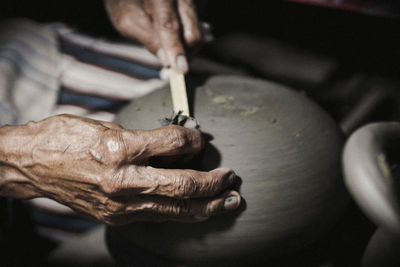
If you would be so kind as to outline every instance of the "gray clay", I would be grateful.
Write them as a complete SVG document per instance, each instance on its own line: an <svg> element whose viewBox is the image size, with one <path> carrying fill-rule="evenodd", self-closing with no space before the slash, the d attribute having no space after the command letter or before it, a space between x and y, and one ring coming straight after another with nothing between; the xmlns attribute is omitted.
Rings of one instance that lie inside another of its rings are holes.
<svg viewBox="0 0 400 267"><path fill-rule="evenodd" d="M400 259L398 255L400 248L400 216L398 170L398 154L400 131L400 123L396 122L381 122L377 123L373 123L363 126L352 134L346 143L343 155L343 166L345 183L352 196L363 212L379 227L372 237L365 251L362 262L362 267L393 266L400 266Z"/></svg>
<svg viewBox="0 0 400 267"><path fill-rule="evenodd" d="M345 184L357 203L365 213L375 224L396 235L400 238L400 213L398 181L392 171L390 161L397 160L398 148L400 133L400 124L397 122L380 122L366 125L354 132L346 143L343 155L343 166L345 178Z"/></svg>
<svg viewBox="0 0 400 267"><path fill-rule="evenodd" d="M218 266L242 265L246 263L260 263L272 257L288 253L315 241L330 230L339 218L347 199L340 175L340 156L342 145L342 135L335 123L326 113L303 94L269 82L242 77L226 76L217 76L209 79L201 86L192 88L189 92L193 114L210 141L205 150L205 156L198 162L203 170L210 170L220 166L233 168L242 180L240 192L244 200L238 211L224 216L219 216L198 224L166 223L137 223L127 226L110 228L108 232L109 248L116 258L122 261L134 261L143 256L145 262L163 262L167 259L180 264ZM133 129L151 129L160 127L159 119L170 115L172 109L169 88L164 88L134 102L119 114L116 121L125 127Z"/></svg>
<svg viewBox="0 0 400 267"><path fill-rule="evenodd" d="M365 250L360 267L396 267L400 266L400 259L399 255L400 247L400 240L398 236L387 230L383 227L379 227L372 236Z"/></svg>

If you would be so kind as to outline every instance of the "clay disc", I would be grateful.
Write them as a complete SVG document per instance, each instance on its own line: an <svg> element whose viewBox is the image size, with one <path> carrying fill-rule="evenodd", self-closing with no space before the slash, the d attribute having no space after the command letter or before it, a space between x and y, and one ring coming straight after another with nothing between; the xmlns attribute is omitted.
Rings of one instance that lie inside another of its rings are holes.
<svg viewBox="0 0 400 267"><path fill-rule="evenodd" d="M327 233L337 221L345 205L346 199L340 173L340 156L343 138L341 133L332 119L317 105L305 95L270 82L248 78L229 76L216 76L210 78L200 86L189 86L190 104L193 109L192 113L201 125L201 131L208 134L210 140L205 149L204 157L199 162L202 170L209 170L219 167L229 167L235 170L242 180L240 192L244 200L243 205L238 211L224 216L216 216L205 222L194 224L186 224L173 222L163 223L136 223L126 226L109 228L108 233L109 247L114 256L121 261L153 263L171 262L175 264L228 266L261 263L270 258L287 253L311 243ZM150 129L160 127L159 120L171 114L172 107L169 88L164 88L135 101L118 115L116 121L126 128L137 129Z"/></svg>

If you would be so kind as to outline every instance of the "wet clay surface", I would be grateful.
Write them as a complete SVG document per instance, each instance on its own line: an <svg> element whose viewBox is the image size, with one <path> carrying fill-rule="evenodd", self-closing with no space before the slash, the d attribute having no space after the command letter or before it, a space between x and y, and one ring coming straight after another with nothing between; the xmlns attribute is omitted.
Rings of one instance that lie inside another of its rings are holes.
<svg viewBox="0 0 400 267"><path fill-rule="evenodd" d="M203 157L196 162L201 170L210 170L220 166L232 168L241 177L242 183L239 190L242 196L242 205L239 210L227 215L215 217L207 221L195 224L169 223L156 224L148 223L137 223L127 226L108 229L108 239L111 251L119 260L130 261L134 259L136 254L143 255L148 262L155 262L157 257L191 265L209 264L214 265L230 265L249 263L260 263L272 257L287 253L317 240L335 224L346 202L340 174L340 155L342 144L342 136L332 119L303 94L285 88L276 84L242 77L224 76L216 76L190 91L193 112L208 140ZM116 121L126 128L150 129L159 127L159 120L172 112L169 88L165 88L139 99L122 111Z"/></svg>

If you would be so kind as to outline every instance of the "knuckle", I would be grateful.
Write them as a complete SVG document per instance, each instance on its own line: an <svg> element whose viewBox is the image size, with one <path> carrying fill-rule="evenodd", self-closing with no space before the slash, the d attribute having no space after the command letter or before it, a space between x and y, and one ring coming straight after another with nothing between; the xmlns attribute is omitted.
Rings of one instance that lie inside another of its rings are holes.
<svg viewBox="0 0 400 267"><path fill-rule="evenodd" d="M116 194L122 190L124 186L123 181L124 183L124 178L126 170L125 168L120 168L117 170L106 171L97 177L95 183L96 183L99 190L106 196L108 196Z"/></svg>
<svg viewBox="0 0 400 267"><path fill-rule="evenodd" d="M125 15L122 15L115 19L115 25L114 25L122 34L127 35L132 31L133 26L134 26L130 17Z"/></svg>
<svg viewBox="0 0 400 267"><path fill-rule="evenodd" d="M188 198L197 192L198 186L196 180L193 175L183 176L185 175L179 175L176 177L175 186L176 184L175 191L176 189L175 194L176 195L183 198Z"/></svg>
<svg viewBox="0 0 400 267"><path fill-rule="evenodd" d="M115 219L113 215L106 212L101 212L97 217L96 215L97 220L107 225L114 225L115 223Z"/></svg>
<svg viewBox="0 0 400 267"><path fill-rule="evenodd" d="M98 220L105 223L109 225L112 225L116 224L119 216L126 212L125 205L122 203L117 202L112 200L108 198L104 198L102 202L102 208L99 213L97 217Z"/></svg>
<svg viewBox="0 0 400 267"><path fill-rule="evenodd" d="M194 46L200 42L202 38L200 32L197 30L192 30L191 29L190 34L185 34L185 36L186 44L190 47Z"/></svg>
<svg viewBox="0 0 400 267"><path fill-rule="evenodd" d="M179 24L177 20L174 16L170 15L166 16L161 16L160 19L160 23L162 30L170 32L177 32L179 29Z"/></svg>
<svg viewBox="0 0 400 267"><path fill-rule="evenodd" d="M157 204L153 202L148 202L150 203L144 203L138 206L136 206L135 211L138 212L146 212L153 211L158 209L158 205Z"/></svg>
<svg viewBox="0 0 400 267"><path fill-rule="evenodd" d="M107 225L116 225L117 223L117 221L114 215L110 214L106 212L104 212L99 216L96 218L101 222L106 224Z"/></svg>
<svg viewBox="0 0 400 267"><path fill-rule="evenodd" d="M112 216L119 214L125 210L123 204L113 201L108 201L106 206L105 207L105 214Z"/></svg>
<svg viewBox="0 0 400 267"><path fill-rule="evenodd" d="M223 201L217 201L219 202L213 201L208 203L207 204L203 210L203 214L207 216L213 216L218 214L222 212L223 210Z"/></svg>
<svg viewBox="0 0 400 267"><path fill-rule="evenodd" d="M216 172L217 171L213 171L210 173L211 177L210 182L213 187L217 188L225 187L231 184L235 181L236 177L236 176L233 170L227 168L223 168Z"/></svg>
<svg viewBox="0 0 400 267"><path fill-rule="evenodd" d="M170 131L168 137L172 147L176 149L185 147L186 146L190 143L189 139L184 128L177 126L168 126L170 127Z"/></svg>
<svg viewBox="0 0 400 267"><path fill-rule="evenodd" d="M101 136L101 140L98 146L94 147L92 155L98 160L106 164L112 164L119 163L125 160L127 156L128 150L127 145L122 135L121 130L117 129L106 129Z"/></svg>
<svg viewBox="0 0 400 267"><path fill-rule="evenodd" d="M112 195L118 192L119 191L119 187L116 182L112 179L105 179L100 182L100 187L102 191L103 192L108 195Z"/></svg>
<svg viewBox="0 0 400 267"><path fill-rule="evenodd" d="M205 196L213 195L218 192L220 191L221 184L221 180L219 176L216 176L212 174L208 173L207 174L205 177L205 179L202 179L202 183L200 185L199 183L199 188L198 190Z"/></svg>
<svg viewBox="0 0 400 267"><path fill-rule="evenodd" d="M187 201L173 199L165 204L159 205L156 207L156 211L161 214L165 214L170 215L176 217L186 214L190 212L190 206Z"/></svg>

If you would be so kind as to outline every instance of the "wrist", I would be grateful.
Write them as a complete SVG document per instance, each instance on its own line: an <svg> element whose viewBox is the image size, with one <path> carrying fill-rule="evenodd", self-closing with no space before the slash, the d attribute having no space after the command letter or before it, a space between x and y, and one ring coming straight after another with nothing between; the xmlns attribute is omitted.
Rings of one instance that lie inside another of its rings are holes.
<svg viewBox="0 0 400 267"><path fill-rule="evenodd" d="M7 125L0 127L0 162L4 164L8 164L17 165L22 157L31 149L31 145L33 140L33 136L26 125Z"/></svg>
<svg viewBox="0 0 400 267"><path fill-rule="evenodd" d="M18 142L19 136L16 131L18 126L4 126L0 128L0 196L26 199L39 196L40 195L34 192L34 188L28 176L24 175L21 164L23 157L21 142Z"/></svg>
<svg viewBox="0 0 400 267"><path fill-rule="evenodd" d="M0 128L0 161L3 165L7 165L11 159L12 151L14 149L16 149L15 143L13 139L13 135L15 134L15 127L19 127L17 126L5 125L1 127Z"/></svg>

